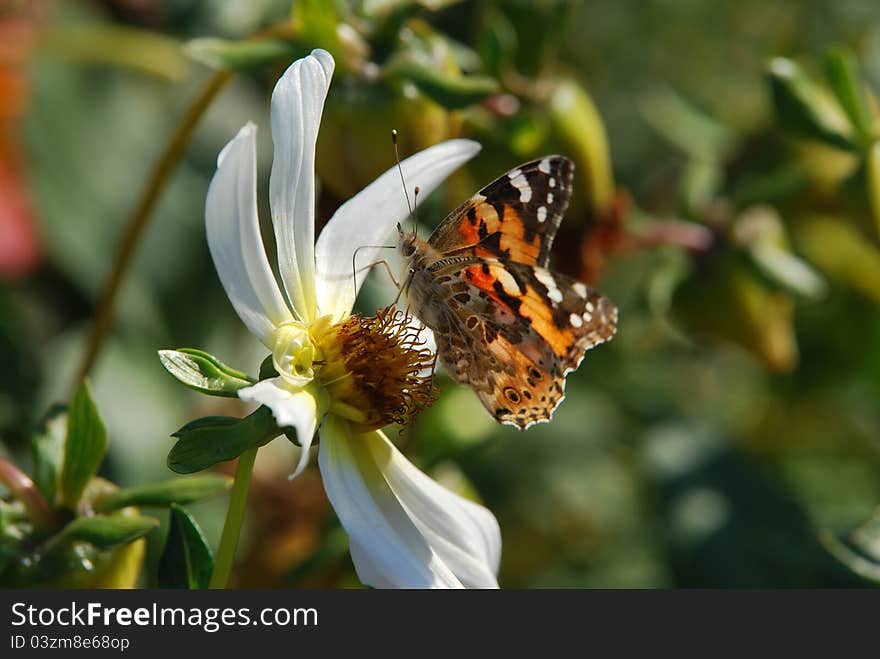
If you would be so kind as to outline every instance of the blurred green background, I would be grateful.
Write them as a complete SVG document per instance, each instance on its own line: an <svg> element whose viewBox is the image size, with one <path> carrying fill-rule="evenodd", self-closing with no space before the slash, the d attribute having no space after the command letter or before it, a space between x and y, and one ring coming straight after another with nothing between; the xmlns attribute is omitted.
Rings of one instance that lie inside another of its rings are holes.
<svg viewBox="0 0 880 659"><path fill-rule="evenodd" d="M419 218L431 225L487 181L527 159L558 151L577 161L575 196L554 251L553 267L596 285L620 307L619 334L568 377L567 396L552 422L522 433L495 425L471 392L443 378L439 401L395 439L411 459L442 483L480 498L499 518L504 544L500 580L503 587L756 587L869 585L880 573L880 542L869 521L880 503L880 167L875 90L880 88L880 11L875 0L809 1L450 2L442 0L315 3L282 1L107 0L88 2L4 2L0 11L0 455L28 469L32 430L51 404L71 398L92 315L122 233L160 152L214 68L234 70L234 78L207 110L155 210L118 298L113 329L91 375L95 400L108 429L111 445L100 475L125 487L166 479L170 434L198 415L247 413L234 399L208 398L180 387L158 363L158 348L199 347L254 375L265 354L234 313L212 268L203 231L203 204L218 150L249 119L260 126L260 197L265 207L271 155L268 95L287 63L313 46L330 48L339 63L319 136L320 220L394 161L388 133L399 130L403 155L454 135L480 140L484 151L426 203ZM344 535L323 493L316 467L289 484L296 448L282 438L260 450L234 584L243 587L356 586ZM828 51L843 48L854 64L866 119L848 107ZM226 506L224 497L190 507L212 547L216 544ZM142 584L153 585L167 517L148 537ZM359 300L367 314L391 300L375 281ZM261 48L241 40L266 29L277 31Z"/></svg>

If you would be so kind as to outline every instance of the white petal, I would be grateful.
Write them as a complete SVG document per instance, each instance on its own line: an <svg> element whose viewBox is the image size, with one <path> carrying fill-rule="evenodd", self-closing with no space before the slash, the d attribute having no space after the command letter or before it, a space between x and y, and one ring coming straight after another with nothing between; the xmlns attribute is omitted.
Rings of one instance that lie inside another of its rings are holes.
<svg viewBox="0 0 880 659"><path fill-rule="evenodd" d="M381 250L369 246L388 244L398 222L403 222L408 215L407 202L400 181L400 175L395 165L340 207L329 221L319 237L316 247L317 287L318 303L322 314L342 315L350 311L367 271L365 267L382 257ZM420 188L419 202L425 198L456 169L473 157L481 148L479 144L470 140L454 139L435 145L404 160L401 164L410 197L415 186ZM357 273L356 284L352 284L352 259L357 249Z"/></svg>
<svg viewBox="0 0 880 659"><path fill-rule="evenodd" d="M238 390L238 395L241 400L258 403L269 407L279 427L283 428L290 427L295 428L298 441L301 447L301 453L297 466L290 478L295 478L306 466L318 419L323 413L320 409L320 397L315 387L308 387L292 392L279 377L260 381L252 386Z"/></svg>
<svg viewBox="0 0 880 659"><path fill-rule="evenodd" d="M351 438L347 424L330 415L322 428L319 462L326 491L350 539L352 556L359 578L366 584L374 587L425 588L498 587L495 577L500 549L500 535L494 517L485 509L458 497L432 481L408 462L381 433L372 433Z"/></svg>
<svg viewBox="0 0 880 659"><path fill-rule="evenodd" d="M271 337L275 326L291 319L291 314L281 294L268 262L260 233L256 197L256 165L255 126L249 122L224 148L218 156L218 168L210 184L206 201L206 229L208 244L219 278L236 311L250 331L271 349Z"/></svg>
<svg viewBox="0 0 880 659"><path fill-rule="evenodd" d="M397 586L384 574L382 570L373 563L369 552L361 547L360 544L350 537L349 540L349 548L353 563L356 567L356 571L361 582L374 588L381 589L392 589Z"/></svg>
<svg viewBox="0 0 880 659"><path fill-rule="evenodd" d="M388 586L402 588L460 587L460 582L437 558L385 481L370 453L360 441L360 437L352 438L348 423L330 414L320 429L319 464L326 492L340 520L357 552L365 554L369 558L364 570L355 562L359 577L368 585L377 587Z"/></svg>
<svg viewBox="0 0 880 659"><path fill-rule="evenodd" d="M386 481L436 553L467 588L493 588L498 586L496 578L501 554L501 539L499 526L494 516L486 508L452 493L422 472L409 462L380 431L361 438L368 446Z"/></svg>
<svg viewBox="0 0 880 659"><path fill-rule="evenodd" d="M299 317L306 321L315 319L314 260L315 171L315 146L324 103L334 68L333 58L325 50L314 50L311 55L293 63L276 84L271 101L271 120L274 148L273 164L270 179L270 202L278 252L279 271L289 299Z"/></svg>

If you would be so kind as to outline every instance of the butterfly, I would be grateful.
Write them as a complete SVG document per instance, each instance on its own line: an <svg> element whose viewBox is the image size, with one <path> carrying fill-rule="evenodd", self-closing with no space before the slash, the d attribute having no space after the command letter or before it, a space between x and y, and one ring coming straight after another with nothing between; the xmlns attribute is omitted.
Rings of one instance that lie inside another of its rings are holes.
<svg viewBox="0 0 880 659"><path fill-rule="evenodd" d="M412 313L435 333L439 361L453 379L473 389L485 407L498 422L524 429L549 419L564 397L565 377L581 364L585 351L611 339L616 331L618 311L613 303L588 285L548 269L551 246L571 196L574 164L563 156L548 156L524 164L497 178L447 216L426 241L398 226L398 248L409 266L402 288Z"/></svg>

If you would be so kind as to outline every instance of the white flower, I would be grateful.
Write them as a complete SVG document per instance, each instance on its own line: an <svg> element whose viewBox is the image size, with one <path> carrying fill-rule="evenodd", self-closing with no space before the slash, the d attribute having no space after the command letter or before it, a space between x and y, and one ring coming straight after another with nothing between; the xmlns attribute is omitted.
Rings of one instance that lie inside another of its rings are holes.
<svg viewBox="0 0 880 659"><path fill-rule="evenodd" d="M495 587L501 544L498 523L489 511L446 490L408 462L381 431L362 432L359 415L365 412L339 398L327 375L326 354L342 352L332 344L351 311L363 273L352 283L352 257L356 248L383 243L408 214L397 171L393 167L338 209L315 243L315 141L335 62L326 51L318 50L291 65L276 85L271 102L271 124L275 150L270 181L270 204L278 254L278 269L286 296L280 290L266 256L257 215L255 126L249 123L222 149L206 202L207 239L217 272L232 304L246 326L270 350L278 376L239 391L239 398L269 406L279 426L295 428L303 452L294 476L304 468L316 427L320 434L318 462L328 496L349 536L352 556L359 578L373 587ZM420 187L424 197L479 150L479 145L469 140L448 140L401 162L406 179ZM376 251L360 249L358 263L367 264L376 259Z"/></svg>

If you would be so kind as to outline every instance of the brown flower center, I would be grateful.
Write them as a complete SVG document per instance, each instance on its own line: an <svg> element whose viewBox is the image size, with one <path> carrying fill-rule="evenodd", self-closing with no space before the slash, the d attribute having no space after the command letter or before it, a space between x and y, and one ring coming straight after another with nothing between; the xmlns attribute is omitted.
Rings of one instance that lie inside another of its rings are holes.
<svg viewBox="0 0 880 659"><path fill-rule="evenodd" d="M435 399L433 376L436 357L425 345L411 325L412 316L392 308L386 308L377 312L376 317L351 316L345 321L329 329L322 342L323 364L319 376L331 399L330 411L349 420L357 432L364 432L392 424L409 424L420 410L430 405Z"/></svg>

